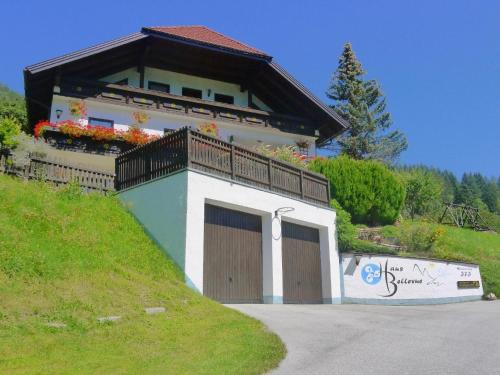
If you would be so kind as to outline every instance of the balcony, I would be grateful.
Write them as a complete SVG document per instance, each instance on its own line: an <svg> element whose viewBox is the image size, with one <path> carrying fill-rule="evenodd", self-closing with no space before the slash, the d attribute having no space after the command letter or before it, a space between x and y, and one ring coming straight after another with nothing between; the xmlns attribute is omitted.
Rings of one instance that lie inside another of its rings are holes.
<svg viewBox="0 0 500 375"><path fill-rule="evenodd" d="M181 170L191 169L261 189L274 192L322 206L329 206L330 197L329 181L323 176L262 155L248 149L207 136L187 128L183 128L162 138L126 152L117 157L115 162L116 172L116 190L123 190L154 179L166 176Z"/></svg>
<svg viewBox="0 0 500 375"><path fill-rule="evenodd" d="M204 119L208 121L221 121L248 126L255 128L267 128L307 136L316 136L315 128L309 120L293 116L222 103L182 96L126 86L95 81L75 80L64 80L60 85L59 95L71 97L95 100L106 103L130 106L145 110L149 110L178 115Z"/></svg>

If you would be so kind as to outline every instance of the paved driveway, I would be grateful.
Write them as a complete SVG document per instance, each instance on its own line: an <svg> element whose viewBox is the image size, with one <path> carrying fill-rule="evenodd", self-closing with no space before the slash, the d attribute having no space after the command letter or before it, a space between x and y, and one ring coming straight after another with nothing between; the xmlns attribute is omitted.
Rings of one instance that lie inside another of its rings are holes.
<svg viewBox="0 0 500 375"><path fill-rule="evenodd" d="M270 329L278 334L286 344L288 351L287 357L273 374L337 374L341 375L358 374L369 375L412 374L454 374L500 374L500 301L492 302L477 302L432 306L379 306L357 305L231 305L231 307L263 321Z"/></svg>

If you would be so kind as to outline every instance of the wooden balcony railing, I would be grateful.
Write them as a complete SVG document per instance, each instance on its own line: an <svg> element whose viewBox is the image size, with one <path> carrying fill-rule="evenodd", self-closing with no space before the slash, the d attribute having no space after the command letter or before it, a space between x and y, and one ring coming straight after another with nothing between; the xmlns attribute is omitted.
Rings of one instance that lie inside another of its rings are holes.
<svg viewBox="0 0 500 375"><path fill-rule="evenodd" d="M250 127L279 129L281 131L310 136L315 136L314 128L309 120L299 117L282 114L211 101L193 98L126 86L95 81L67 79L60 83L59 94L65 96L96 100L105 103L125 105L148 110L178 115L204 119L208 121L222 121L243 124Z"/></svg>
<svg viewBox="0 0 500 375"><path fill-rule="evenodd" d="M324 206L329 206L329 181L323 176L268 157L248 149L204 135L189 129L183 128L160 139L128 151L118 156L116 160L116 190L122 190L177 171L189 168L267 190L280 193L295 198L300 199Z"/></svg>

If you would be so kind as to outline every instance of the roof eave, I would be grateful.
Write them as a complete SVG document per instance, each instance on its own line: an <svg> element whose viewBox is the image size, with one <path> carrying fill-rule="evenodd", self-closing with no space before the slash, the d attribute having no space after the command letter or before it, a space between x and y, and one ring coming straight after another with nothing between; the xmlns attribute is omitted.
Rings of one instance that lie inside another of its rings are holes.
<svg viewBox="0 0 500 375"><path fill-rule="evenodd" d="M323 138L318 138L316 141L316 146L321 148L322 147L326 146L329 143L334 139L340 135L347 130L347 128L343 128L338 132L330 136Z"/></svg>
<svg viewBox="0 0 500 375"><path fill-rule="evenodd" d="M61 56L30 65L24 68L24 70L31 74L35 74L47 70L63 65L70 62L94 55L98 53L107 51L114 48L139 40L149 37L148 35L141 32L137 32L132 34L90 47L78 50Z"/></svg>
<svg viewBox="0 0 500 375"><path fill-rule="evenodd" d="M299 91L306 97L318 108L330 119L337 125L338 129L336 129L332 135L327 137L323 139L319 139L317 142L318 145L323 145L327 143L332 139L339 135L349 128L350 126L349 122L343 118L332 109L325 104L303 85L298 81L291 75L282 67L274 61L268 63L273 69L285 79L289 82Z"/></svg>

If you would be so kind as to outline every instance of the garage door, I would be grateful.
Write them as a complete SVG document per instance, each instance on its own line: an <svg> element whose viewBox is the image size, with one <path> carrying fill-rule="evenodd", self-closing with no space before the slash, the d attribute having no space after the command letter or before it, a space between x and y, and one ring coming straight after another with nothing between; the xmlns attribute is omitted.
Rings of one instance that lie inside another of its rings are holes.
<svg viewBox="0 0 500 375"><path fill-rule="evenodd" d="M282 222L282 250L283 272L283 293L284 303L322 303L321 261L320 256L319 231L318 229L303 226L286 222Z"/></svg>
<svg viewBox="0 0 500 375"><path fill-rule="evenodd" d="M262 303L262 229L261 217L242 212L206 204L205 209L204 252L204 295L223 303Z"/></svg>

